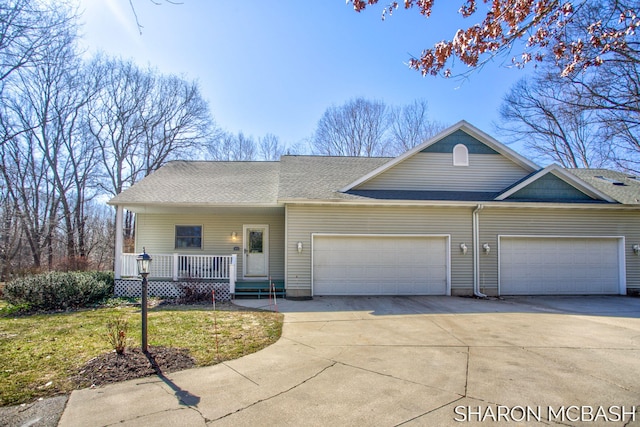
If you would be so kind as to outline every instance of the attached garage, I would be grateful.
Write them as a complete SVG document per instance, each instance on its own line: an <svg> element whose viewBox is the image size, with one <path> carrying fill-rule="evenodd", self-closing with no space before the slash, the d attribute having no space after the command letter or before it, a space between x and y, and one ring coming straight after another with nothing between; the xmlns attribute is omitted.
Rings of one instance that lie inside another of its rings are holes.
<svg viewBox="0 0 640 427"><path fill-rule="evenodd" d="M315 234L313 238L313 295L450 295L449 236L401 235L331 235Z"/></svg>
<svg viewBox="0 0 640 427"><path fill-rule="evenodd" d="M599 294L619 294L625 292L625 276L623 239L618 237L549 237L527 236L499 236L499 294L504 295L576 295Z"/></svg>

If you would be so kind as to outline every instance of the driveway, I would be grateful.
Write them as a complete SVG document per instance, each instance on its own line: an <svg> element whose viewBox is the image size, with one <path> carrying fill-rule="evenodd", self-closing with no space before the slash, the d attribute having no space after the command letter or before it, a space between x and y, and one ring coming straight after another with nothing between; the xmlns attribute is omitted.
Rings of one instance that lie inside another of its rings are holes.
<svg viewBox="0 0 640 427"><path fill-rule="evenodd" d="M476 425L492 423L530 425L640 425L640 298L620 297L531 297L481 300L456 297L327 297L306 301L279 301L278 310L286 313L282 338L275 344L255 354L214 366L180 372L164 378L150 378L72 393L60 422L61 426L153 425L224 426L255 425L434 425ZM238 304L273 309L264 300L238 300Z"/></svg>

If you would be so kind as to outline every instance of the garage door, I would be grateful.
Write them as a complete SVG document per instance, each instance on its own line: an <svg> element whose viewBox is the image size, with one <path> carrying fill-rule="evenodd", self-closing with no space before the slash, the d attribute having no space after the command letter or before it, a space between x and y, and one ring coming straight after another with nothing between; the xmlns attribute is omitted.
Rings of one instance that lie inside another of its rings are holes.
<svg viewBox="0 0 640 427"><path fill-rule="evenodd" d="M313 295L447 295L448 264L447 255L448 237L402 236L342 236L313 236Z"/></svg>
<svg viewBox="0 0 640 427"><path fill-rule="evenodd" d="M513 237L501 236L500 241L500 294L505 295L552 295L567 294L571 295L594 294L620 294L619 284L621 280L620 273L619 238L551 238Z"/></svg>

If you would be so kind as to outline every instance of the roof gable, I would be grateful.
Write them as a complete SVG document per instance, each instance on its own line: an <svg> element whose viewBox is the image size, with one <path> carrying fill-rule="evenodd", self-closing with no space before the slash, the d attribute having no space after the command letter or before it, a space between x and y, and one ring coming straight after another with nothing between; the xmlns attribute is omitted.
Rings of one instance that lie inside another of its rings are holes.
<svg viewBox="0 0 640 427"><path fill-rule="evenodd" d="M460 191L497 192L540 168L535 164L466 122L462 121L421 144L391 160L339 190L346 193L352 190L365 190ZM460 144L464 145L468 154L468 162L463 166L453 164L453 149Z"/></svg>
<svg viewBox="0 0 640 427"><path fill-rule="evenodd" d="M601 201L616 202L612 198L599 190L569 173L556 164L553 164L541 170L532 174L519 182L509 187L495 198L495 200L510 200L552 202Z"/></svg>
<svg viewBox="0 0 640 427"><path fill-rule="evenodd" d="M452 133L446 136L421 150L420 153L452 153L454 147L459 144L465 144L469 154L500 154L495 150L459 128Z"/></svg>

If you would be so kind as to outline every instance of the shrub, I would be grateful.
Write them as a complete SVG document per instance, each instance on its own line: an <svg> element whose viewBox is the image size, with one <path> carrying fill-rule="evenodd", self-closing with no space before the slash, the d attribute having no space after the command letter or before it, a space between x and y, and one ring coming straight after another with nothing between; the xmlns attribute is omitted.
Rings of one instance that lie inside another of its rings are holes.
<svg viewBox="0 0 640 427"><path fill-rule="evenodd" d="M111 289L111 294L114 290L114 271L92 271L84 273L90 275L95 279L108 285Z"/></svg>
<svg viewBox="0 0 640 427"><path fill-rule="evenodd" d="M117 354L123 354L125 350L127 342L128 322L126 318L122 315L118 315L113 317L107 321L106 327L107 329L107 338L109 343L113 347Z"/></svg>
<svg viewBox="0 0 640 427"><path fill-rule="evenodd" d="M191 304L199 302L207 301L211 302L212 296L211 289L198 284L186 283L179 283L178 285L180 289L180 295L177 299L178 304Z"/></svg>
<svg viewBox="0 0 640 427"><path fill-rule="evenodd" d="M49 310L75 308L98 303L107 298L113 293L113 277L107 273L93 272L71 272L67 273L55 272L41 274L15 279L5 285L4 296L7 301L14 305L22 305L26 304L33 310Z"/></svg>

